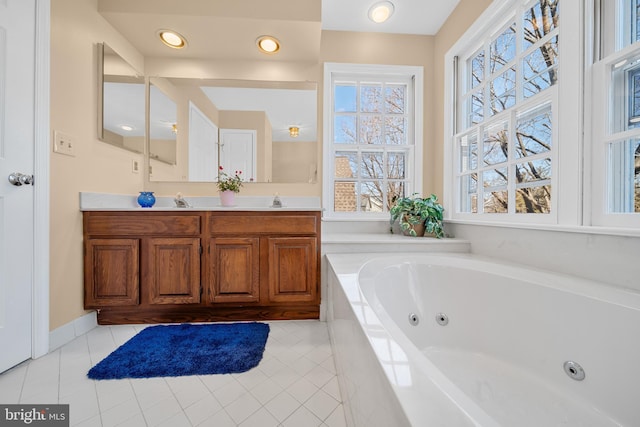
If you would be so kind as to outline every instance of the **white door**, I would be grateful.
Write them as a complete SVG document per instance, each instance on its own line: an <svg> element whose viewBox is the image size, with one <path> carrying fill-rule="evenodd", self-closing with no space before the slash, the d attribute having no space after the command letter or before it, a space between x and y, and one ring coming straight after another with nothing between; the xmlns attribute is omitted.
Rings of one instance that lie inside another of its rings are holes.
<svg viewBox="0 0 640 427"><path fill-rule="evenodd" d="M200 110L191 101L189 104L189 132L188 137L189 141L188 145L189 149L189 165L188 169L189 181L198 181L211 182L216 181L218 174L218 127Z"/></svg>
<svg viewBox="0 0 640 427"><path fill-rule="evenodd" d="M32 305L34 230L33 208L34 204L34 190L28 179L34 170L35 58L35 31L36 15L35 0L0 0L0 349L0 373L32 356ZM14 182L24 184L19 186L9 182L9 176L13 173L20 173L26 176L14 175Z"/></svg>
<svg viewBox="0 0 640 427"><path fill-rule="evenodd" d="M236 171L242 171L242 177L245 182L257 182L256 159L256 146L257 132L254 130L230 129L220 129L220 164L228 174L232 174Z"/></svg>

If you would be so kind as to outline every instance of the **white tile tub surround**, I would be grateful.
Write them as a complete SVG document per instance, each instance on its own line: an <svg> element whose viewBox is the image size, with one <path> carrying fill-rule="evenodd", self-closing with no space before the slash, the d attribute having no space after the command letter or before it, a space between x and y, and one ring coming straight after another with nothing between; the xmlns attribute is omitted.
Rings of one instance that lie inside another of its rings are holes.
<svg viewBox="0 0 640 427"><path fill-rule="evenodd" d="M271 208L274 196L238 196L235 200L236 206L230 207L221 206L219 197L209 197L203 196L191 197L187 195L182 196L191 206L190 208L175 208L174 195L159 195L155 194L156 202L152 208L141 208L137 203L138 194L119 194L80 192L80 210L180 210L254 210L283 211L306 210L317 211L321 210L320 197L292 197L280 196L282 203L282 208Z"/></svg>
<svg viewBox="0 0 640 427"><path fill-rule="evenodd" d="M395 425L430 425L535 426L559 424L589 426L635 425L640 417L640 408L635 402L640 374L640 342L629 338L640 336L640 293L617 287L495 261L468 254L427 254L419 256L407 253L383 256L379 254L329 255L329 292L328 320L348 426ZM574 359L585 368L586 379L576 382L564 373L563 362ZM435 322L435 313L446 312L450 323L444 328ZM409 324L408 313L417 313L421 321L416 327Z"/></svg>

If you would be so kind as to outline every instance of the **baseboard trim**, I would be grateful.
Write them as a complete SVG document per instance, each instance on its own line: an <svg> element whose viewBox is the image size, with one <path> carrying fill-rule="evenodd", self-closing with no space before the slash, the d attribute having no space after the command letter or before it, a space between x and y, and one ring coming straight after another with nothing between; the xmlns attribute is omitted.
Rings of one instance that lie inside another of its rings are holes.
<svg viewBox="0 0 640 427"><path fill-rule="evenodd" d="M97 326L97 315L95 311L93 311L82 316L54 330L49 332L49 352L53 351L68 343L77 337L91 330Z"/></svg>
<svg viewBox="0 0 640 427"><path fill-rule="evenodd" d="M159 305L142 307L138 306L123 306L105 307L100 310L97 319L99 325L137 324L206 322L231 321L291 320L319 319L319 305L250 306L236 307L218 307L210 306L190 307L186 305L175 305L167 307Z"/></svg>

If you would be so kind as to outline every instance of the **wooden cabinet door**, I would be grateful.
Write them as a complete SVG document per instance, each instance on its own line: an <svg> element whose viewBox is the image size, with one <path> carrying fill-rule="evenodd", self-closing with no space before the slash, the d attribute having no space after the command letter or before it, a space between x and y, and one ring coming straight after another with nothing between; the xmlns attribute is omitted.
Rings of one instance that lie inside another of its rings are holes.
<svg viewBox="0 0 640 427"><path fill-rule="evenodd" d="M109 306L123 306L139 304L139 239L87 239L85 243L84 271L85 279L85 308L97 308Z"/></svg>
<svg viewBox="0 0 640 427"><path fill-rule="evenodd" d="M267 239L269 256L268 260L269 270L269 301L279 303L311 302L318 303L317 265L317 250L315 237L271 237Z"/></svg>
<svg viewBox="0 0 640 427"><path fill-rule="evenodd" d="M180 238L172 237L170 238L152 238L146 239L145 264L143 268L143 280L148 290L149 304L192 304L200 302L201 287L200 274L200 238Z"/></svg>
<svg viewBox="0 0 640 427"><path fill-rule="evenodd" d="M259 268L259 238L242 238L225 237L221 238L210 238L209 276L212 302L217 303L258 302L260 297Z"/></svg>

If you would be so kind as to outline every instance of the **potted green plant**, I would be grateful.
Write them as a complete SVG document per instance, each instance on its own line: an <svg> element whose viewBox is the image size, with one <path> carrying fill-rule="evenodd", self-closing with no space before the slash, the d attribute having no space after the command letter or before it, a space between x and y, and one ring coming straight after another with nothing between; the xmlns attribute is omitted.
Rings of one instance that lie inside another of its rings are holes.
<svg viewBox="0 0 640 427"><path fill-rule="evenodd" d="M417 192L408 197L403 197L396 200L394 205L390 210L390 223L392 224L399 219L400 227L404 234L416 237L424 235L425 232L433 235L438 238L444 237L443 224L443 216L444 208L438 201L434 194L426 198L420 197Z"/></svg>

